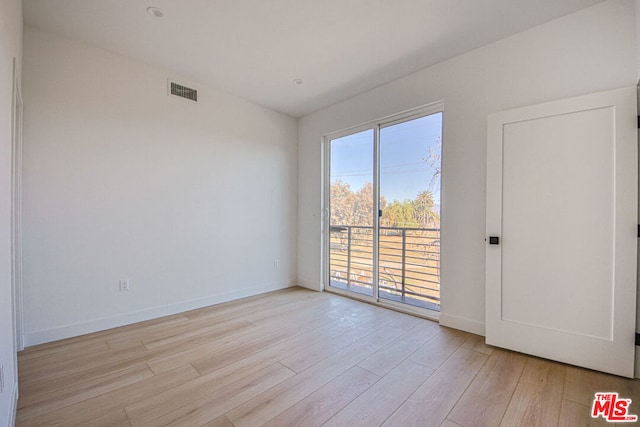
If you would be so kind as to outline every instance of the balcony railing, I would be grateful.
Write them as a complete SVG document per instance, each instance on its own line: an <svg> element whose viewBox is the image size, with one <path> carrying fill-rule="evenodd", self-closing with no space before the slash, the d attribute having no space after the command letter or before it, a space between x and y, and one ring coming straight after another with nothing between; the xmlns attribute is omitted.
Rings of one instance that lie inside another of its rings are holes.
<svg viewBox="0 0 640 427"><path fill-rule="evenodd" d="M379 292L381 297L439 310L440 294L440 229L412 228L380 227L379 248ZM333 225L330 229L330 277L332 286L371 294L373 286L373 227L359 226Z"/></svg>

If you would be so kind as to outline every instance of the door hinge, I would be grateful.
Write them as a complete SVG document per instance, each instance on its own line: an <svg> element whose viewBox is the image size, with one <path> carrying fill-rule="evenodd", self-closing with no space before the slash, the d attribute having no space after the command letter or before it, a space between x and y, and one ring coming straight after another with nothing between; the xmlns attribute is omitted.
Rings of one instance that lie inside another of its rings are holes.
<svg viewBox="0 0 640 427"><path fill-rule="evenodd" d="M640 128L640 114L638 117L638 123L637 121L638 127L639 130Z"/></svg>
<svg viewBox="0 0 640 427"><path fill-rule="evenodd" d="M637 237L640 238L640 224L638 224Z"/></svg>
<svg viewBox="0 0 640 427"><path fill-rule="evenodd" d="M640 333L636 333L635 336L635 344L636 346L640 346Z"/></svg>

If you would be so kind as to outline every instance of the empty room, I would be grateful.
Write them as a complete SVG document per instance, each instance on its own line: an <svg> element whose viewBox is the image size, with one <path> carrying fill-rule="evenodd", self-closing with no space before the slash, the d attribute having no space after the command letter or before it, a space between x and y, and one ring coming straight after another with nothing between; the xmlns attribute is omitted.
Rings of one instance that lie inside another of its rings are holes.
<svg viewBox="0 0 640 427"><path fill-rule="evenodd" d="M582 426L637 423L640 415L639 158L640 0L355 0L351 1L219 0L0 0L0 426Z"/></svg>

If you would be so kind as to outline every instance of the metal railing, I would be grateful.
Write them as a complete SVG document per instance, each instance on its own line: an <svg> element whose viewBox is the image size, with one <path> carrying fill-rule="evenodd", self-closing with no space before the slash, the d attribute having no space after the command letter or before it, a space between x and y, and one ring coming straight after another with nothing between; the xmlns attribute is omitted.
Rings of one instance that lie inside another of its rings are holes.
<svg viewBox="0 0 640 427"><path fill-rule="evenodd" d="M408 298L438 304L440 300L440 229L380 227L379 246L379 288L381 296L404 300ZM348 287L353 286L371 289L373 285L373 227L359 226L333 225L330 229L330 278L333 285Z"/></svg>

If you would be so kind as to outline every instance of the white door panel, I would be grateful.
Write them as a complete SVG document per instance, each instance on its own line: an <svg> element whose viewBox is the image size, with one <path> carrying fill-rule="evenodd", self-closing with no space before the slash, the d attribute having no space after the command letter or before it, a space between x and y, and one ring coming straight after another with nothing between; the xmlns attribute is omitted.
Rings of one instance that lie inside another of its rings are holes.
<svg viewBox="0 0 640 427"><path fill-rule="evenodd" d="M611 91L508 111L488 116L487 234L500 236L500 244L487 246L487 343L502 347L629 377L633 376L635 320L637 183L636 100L635 87Z"/></svg>

